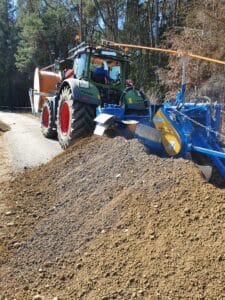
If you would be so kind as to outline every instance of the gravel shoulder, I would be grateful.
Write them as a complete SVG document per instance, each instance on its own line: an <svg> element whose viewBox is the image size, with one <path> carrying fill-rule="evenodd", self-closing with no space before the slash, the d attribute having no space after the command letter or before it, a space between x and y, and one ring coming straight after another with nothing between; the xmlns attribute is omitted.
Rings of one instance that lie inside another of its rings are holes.
<svg viewBox="0 0 225 300"><path fill-rule="evenodd" d="M0 112L0 120L9 126L10 126L11 130L6 132L2 137L5 150L7 153L7 157L11 162L11 164L15 171L20 171L24 169L24 167L31 167L39 165L46 162L50 160L58 154L62 152L62 150L57 141L44 138L41 133L40 122L38 119L29 114L14 113L4 112Z"/></svg>

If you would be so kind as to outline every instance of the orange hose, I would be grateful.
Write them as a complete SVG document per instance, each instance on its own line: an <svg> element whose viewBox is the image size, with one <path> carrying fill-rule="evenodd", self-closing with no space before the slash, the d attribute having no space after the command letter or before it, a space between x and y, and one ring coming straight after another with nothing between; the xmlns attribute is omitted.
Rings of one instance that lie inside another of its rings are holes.
<svg viewBox="0 0 225 300"><path fill-rule="evenodd" d="M119 43L109 42L109 45L112 45L121 47L134 48L148 50L153 51L166 53L174 55L180 55L186 57L194 58L210 62L213 62L219 64L225 65L225 61L220 60L206 57L190 53L183 51L174 50L159 48L150 47L137 45L127 44Z"/></svg>
<svg viewBox="0 0 225 300"><path fill-rule="evenodd" d="M107 41L109 45L113 46L117 46L127 48L133 48L147 50L159 52L161 52L174 55L178 55L186 57L198 59L210 62L213 62L218 64L225 65L225 61L220 60L202 56L190 53L184 51L174 50L159 48L136 45L119 43L109 41L109 42ZM50 65L41 69L43 71L53 67L55 65L53 64L51 65ZM64 60L61 60L60 63L64 62ZM72 55L71 57L68 58L72 58Z"/></svg>

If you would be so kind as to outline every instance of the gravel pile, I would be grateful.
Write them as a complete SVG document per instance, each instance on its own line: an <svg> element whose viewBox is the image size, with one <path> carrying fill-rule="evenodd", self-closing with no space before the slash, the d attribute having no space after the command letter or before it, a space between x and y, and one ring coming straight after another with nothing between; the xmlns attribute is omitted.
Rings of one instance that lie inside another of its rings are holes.
<svg viewBox="0 0 225 300"><path fill-rule="evenodd" d="M225 299L225 222L225 191L205 182L198 170L193 164L182 159L167 159L147 154L143 146L135 140L126 140L120 137L112 138L91 137L82 140L47 164L31 170L25 170L14 179L0 185L0 297L11 299L29 299L41 297L45 299L212 299Z"/></svg>

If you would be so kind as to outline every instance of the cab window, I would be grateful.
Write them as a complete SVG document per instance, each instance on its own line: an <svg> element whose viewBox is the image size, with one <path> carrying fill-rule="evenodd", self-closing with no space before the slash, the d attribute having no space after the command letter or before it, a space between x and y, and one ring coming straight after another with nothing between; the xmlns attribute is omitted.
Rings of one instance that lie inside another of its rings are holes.
<svg viewBox="0 0 225 300"><path fill-rule="evenodd" d="M91 79L95 82L104 84L108 84L113 83L120 84L121 65L119 61L114 60L100 57L91 57L90 63Z"/></svg>
<svg viewBox="0 0 225 300"><path fill-rule="evenodd" d="M80 54L79 56L75 58L74 63L74 68L73 66L75 76L76 78L81 79L85 77L87 62L87 58L88 58L87 54Z"/></svg>

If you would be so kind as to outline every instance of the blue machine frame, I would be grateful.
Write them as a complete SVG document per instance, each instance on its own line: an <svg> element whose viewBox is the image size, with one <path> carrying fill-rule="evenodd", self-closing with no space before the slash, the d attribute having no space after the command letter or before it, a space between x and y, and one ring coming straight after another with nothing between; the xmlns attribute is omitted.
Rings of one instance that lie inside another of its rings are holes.
<svg viewBox="0 0 225 300"><path fill-rule="evenodd" d="M168 154L165 148L165 144L153 136L157 136L154 131L156 126L155 123L157 122L162 124L162 128L166 128L166 122L179 141L179 145L177 153L173 154L176 157L189 158L193 152L201 153L210 159L212 163L218 170L225 180L225 154L222 147L220 138L221 112L222 107L220 103L210 104L212 103L191 103L185 102L186 78L186 60L183 58L182 75L182 80L181 89L177 94L175 103L167 102L161 105L149 105L149 114L144 116L133 114L125 115L125 108L117 105L110 104L103 107L98 107L96 111L97 115L104 113L114 116L114 120L121 122L125 120L135 120L146 127L134 135L135 137L139 138L142 143L149 147L152 151L162 155ZM159 117L157 111L159 110L163 118ZM142 134L143 132L147 132L147 134ZM153 129L153 133L149 132ZM163 131L160 132L163 136Z"/></svg>
<svg viewBox="0 0 225 300"><path fill-rule="evenodd" d="M204 103L184 103L184 95L179 94L179 100L175 105L169 102L167 102L157 107L165 116L171 125L178 134L181 141L181 149L175 157L190 158L192 152L196 152L201 153L209 158L214 166L218 169L221 175L225 178L225 154L221 146L220 135L220 119L221 105L217 103L216 104ZM114 116L114 119L121 124L127 120L136 120L140 124L146 125L149 129L154 128L155 130L154 122L156 107L155 105L149 105L149 115L143 116L132 114L126 115L124 107L111 104L103 107L97 107L97 115L104 113ZM140 136L137 133L135 136L139 139L154 152L165 156L165 150L162 144L153 140ZM184 87L181 92L184 93L185 89Z"/></svg>

